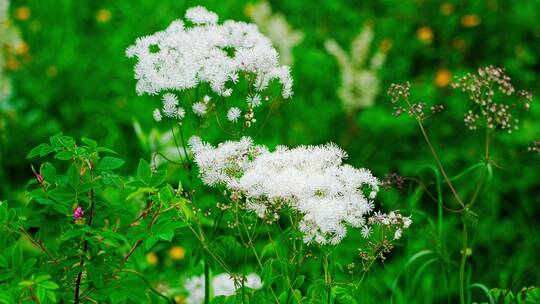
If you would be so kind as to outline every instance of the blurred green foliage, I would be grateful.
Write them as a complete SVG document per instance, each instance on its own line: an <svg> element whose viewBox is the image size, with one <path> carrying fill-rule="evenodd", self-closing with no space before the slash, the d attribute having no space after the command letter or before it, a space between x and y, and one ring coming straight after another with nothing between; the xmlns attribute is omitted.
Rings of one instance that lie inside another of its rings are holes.
<svg viewBox="0 0 540 304"><path fill-rule="evenodd" d="M392 43L380 75L383 93L390 83L412 81L414 98L430 104L445 104L446 110L426 126L451 176L479 161L483 146L478 144L482 135L466 130L463 124L463 114L469 105L466 96L452 90L444 80L445 76L462 74L488 64L505 67L518 87L528 89L537 97L540 92L540 2L535 0L519 1L341 1L271 1L273 10L282 13L293 26L305 32L304 41L294 49L295 64L292 68L296 93L292 101L282 104L256 139L268 145L316 144L332 141L348 150L350 164L372 169L377 177L393 171L405 176L418 176L427 181L437 180L428 167L433 161L412 119L392 117L390 99L380 93L374 106L349 115L345 114L336 92L339 85L339 69L332 56L324 50L324 40L331 38L346 47L367 20L373 22L375 35L373 49L385 40ZM134 172L140 157L149 158L148 148L135 131L134 120L145 135L157 127L150 113L160 102L157 97L135 95L132 63L123 53L136 37L164 29L172 20L182 17L186 8L199 4L206 6L224 19L247 20L244 1L171 1L167 0L63 1L15 0L10 10L28 46L28 51L12 74L14 87L13 97L0 105L0 199L9 201L10 205L25 205L29 199L24 195L24 184L34 175L25 156L30 149L59 131L71 136L97 138L101 145L113 148L127 161L122 172ZM490 287L512 288L516 295L521 287L539 283L540 222L540 156L525 152L532 140L540 137L540 106L534 101L531 110L521 117L520 130L511 134L498 134L493 143L493 157L500 166L494 169L491 185L474 211L480 216L471 238L474 245L468 276L470 282ZM362 304L391 300L406 303L444 303L449 295L452 302L457 302L456 262L460 256L460 217L445 212L441 236L431 224L437 217L437 205L412 186L400 192L393 190L382 193L379 201L385 209L398 209L413 215L414 225L404 238L403 247L395 250L385 263L371 271L363 286ZM154 285L164 282L171 286L181 286L180 274L189 270L189 261L171 258L169 246L157 246L151 258L135 257ZM348 261L358 238L352 236L336 255ZM471 288L471 299L486 303L489 299L482 288ZM461 189L469 190L478 173L474 172L457 182ZM179 238L173 242L185 248L192 246L192 240ZM211 134L213 143L225 140L224 135L216 131ZM21 8L27 8L31 14L21 14Z"/></svg>

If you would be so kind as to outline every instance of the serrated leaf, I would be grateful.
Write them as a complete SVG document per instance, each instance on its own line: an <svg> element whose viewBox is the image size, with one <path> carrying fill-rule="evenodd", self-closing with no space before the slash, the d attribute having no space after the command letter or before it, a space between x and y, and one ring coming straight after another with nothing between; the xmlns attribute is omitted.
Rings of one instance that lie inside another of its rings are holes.
<svg viewBox="0 0 540 304"><path fill-rule="evenodd" d="M102 159L101 160L98 165L98 169L103 170L113 170L121 167L125 162L125 161L119 158L108 156L107 156Z"/></svg>

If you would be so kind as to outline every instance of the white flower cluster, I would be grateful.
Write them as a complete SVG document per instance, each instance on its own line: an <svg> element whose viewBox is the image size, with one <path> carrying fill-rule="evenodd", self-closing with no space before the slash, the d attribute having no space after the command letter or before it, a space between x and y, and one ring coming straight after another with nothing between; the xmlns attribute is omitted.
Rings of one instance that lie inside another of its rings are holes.
<svg viewBox="0 0 540 304"><path fill-rule="evenodd" d="M368 219L368 224L373 225L375 224L385 226L394 229L394 240L397 240L401 238L403 230L409 228L412 223L411 217L406 217L400 214L393 211L387 214L381 213L382 212L377 212L372 216ZM364 237L366 232L367 231L363 231ZM366 233L369 234L370 230Z"/></svg>
<svg viewBox="0 0 540 304"><path fill-rule="evenodd" d="M346 226L363 227L367 224L366 217L373 209L373 201L378 191L378 181L367 169L357 169L341 162L348 156L343 150L333 144L317 146L302 146L291 149L282 146L271 152L261 146L255 146L250 138L246 137L237 142L230 141L220 144L216 149L195 137L189 141L203 181L210 186L223 185L231 191L242 194L246 201L246 208L254 212L261 218L275 218L283 204L302 215L299 229L304 233L304 243L337 244L346 236Z"/></svg>
<svg viewBox="0 0 540 304"><path fill-rule="evenodd" d="M386 49L388 45L379 48L368 63L367 59L373 37L373 30L371 24L366 24L358 35L354 39L351 44L350 55L339 46L337 42L333 40L329 40L325 42L325 46L328 52L336 58L341 72L341 84L338 90L338 94L346 111L351 111L372 106L375 102L377 96L380 90L380 80L377 74L384 62L386 57Z"/></svg>
<svg viewBox="0 0 540 304"><path fill-rule="evenodd" d="M289 66L293 64L293 56L292 49L302 41L304 37L304 33L301 31L293 29L282 14L277 13L273 13L270 4L266 1L262 1L255 4L246 4L245 11L252 21L257 24L262 33L269 38L279 51L280 57L279 59L281 63Z"/></svg>
<svg viewBox="0 0 540 304"><path fill-rule="evenodd" d="M204 303L205 287L204 276L195 276L186 280L183 287L190 293L186 300L186 304L200 304ZM226 272L213 277L211 285L212 287L212 294L215 296L229 296L234 295L236 291L240 286L235 286L235 282ZM259 289L263 287L262 281L258 275L254 273L246 274L244 285L249 288L254 289Z"/></svg>
<svg viewBox="0 0 540 304"><path fill-rule="evenodd" d="M187 10L185 18L194 25L189 27L181 20L174 21L166 30L155 33L149 36L138 38L135 43L126 50L127 57L135 57L139 59L135 67L136 89L138 94L157 94L162 91L175 90L181 91L197 87L201 83L208 83L216 94L227 97L232 94L232 87L226 86L228 82L233 83L238 82L240 72L251 73L255 74L254 89L259 92L265 90L272 79L277 79L282 85L282 98L289 98L292 94L292 80L289 67L279 65L277 52L273 47L269 39L259 32L256 25L247 23L228 20L221 24L217 24L218 16L200 5Z"/></svg>

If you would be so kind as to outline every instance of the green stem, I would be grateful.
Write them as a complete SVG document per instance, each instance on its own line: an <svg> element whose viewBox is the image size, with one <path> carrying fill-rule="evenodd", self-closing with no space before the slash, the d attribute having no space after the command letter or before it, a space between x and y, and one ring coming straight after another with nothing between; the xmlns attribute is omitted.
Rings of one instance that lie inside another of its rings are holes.
<svg viewBox="0 0 540 304"><path fill-rule="evenodd" d="M436 151L433 146L421 121L418 117L417 121L423 136L441 172L445 180L459 204L463 207L465 206L465 205L458 194L448 176Z"/></svg>
<svg viewBox="0 0 540 304"><path fill-rule="evenodd" d="M210 303L210 287L211 289L210 282L210 277L209 264L205 256L204 263L204 270L205 290L205 298L204 303L206 304Z"/></svg>
<svg viewBox="0 0 540 304"><path fill-rule="evenodd" d="M462 255L460 267L460 302L461 304L465 304L466 303L465 296L465 271L466 261L468 254L467 252L468 250L467 246L468 238L467 224L463 222L463 236Z"/></svg>
<svg viewBox="0 0 540 304"><path fill-rule="evenodd" d="M145 282L150 290L155 294L160 297L166 300L167 300L168 303L175 303L174 300L168 298L168 297L161 293L153 287L149 281L140 273L134 270L130 269L123 269L117 272L119 272L130 273L135 275Z"/></svg>

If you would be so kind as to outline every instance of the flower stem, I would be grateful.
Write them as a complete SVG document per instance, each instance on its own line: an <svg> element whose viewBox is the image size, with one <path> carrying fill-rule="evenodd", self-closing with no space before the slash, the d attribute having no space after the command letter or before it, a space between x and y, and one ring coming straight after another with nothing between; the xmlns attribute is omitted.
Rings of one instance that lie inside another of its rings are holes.
<svg viewBox="0 0 540 304"><path fill-rule="evenodd" d="M440 170L445 180L459 204L463 207L465 207L465 205L461 199L452 183L448 177L440 159L429 138L426 131L423 126L422 122L417 117L417 121L423 136Z"/></svg>
<svg viewBox="0 0 540 304"><path fill-rule="evenodd" d="M204 267L205 293L204 303L206 304L210 303L210 277L209 264L205 255L204 263Z"/></svg>
<svg viewBox="0 0 540 304"><path fill-rule="evenodd" d="M463 235L462 256L460 266L460 302L461 304L465 304L466 303L465 296L465 271L466 261L468 254L467 250L468 250L467 246L468 238L467 224L463 222Z"/></svg>

